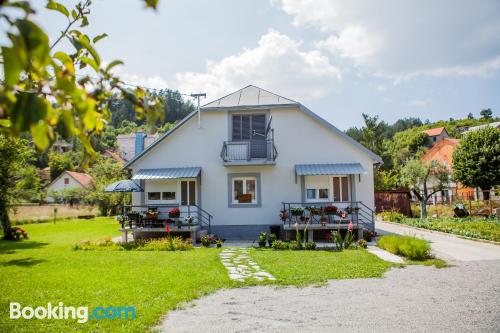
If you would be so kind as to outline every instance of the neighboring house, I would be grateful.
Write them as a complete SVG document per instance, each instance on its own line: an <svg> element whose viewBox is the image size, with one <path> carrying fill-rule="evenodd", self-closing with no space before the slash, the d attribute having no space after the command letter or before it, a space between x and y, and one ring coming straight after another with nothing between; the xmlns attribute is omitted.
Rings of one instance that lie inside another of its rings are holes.
<svg viewBox="0 0 500 333"><path fill-rule="evenodd" d="M128 161L132 160L136 155L138 150L140 152L149 146L158 138L158 134L149 135L141 131L135 133L118 135L117 138L118 151L120 156L123 160Z"/></svg>
<svg viewBox="0 0 500 333"><path fill-rule="evenodd" d="M85 173L82 173L70 171L65 171L52 181L47 187L47 192L52 191L61 191L65 189L72 188L83 188L88 189L92 188L93 180L91 176ZM48 202L54 202L54 198L50 197L46 197Z"/></svg>
<svg viewBox="0 0 500 333"><path fill-rule="evenodd" d="M185 214L197 215L201 222L210 218L212 232L223 238L255 239L259 231L269 232L270 226L283 225L280 219L280 210L296 206L320 205L334 202L338 207L357 206L364 212L364 219L359 221L372 227L374 204L374 165L383 163L381 158L317 115L298 102L280 96L260 88L251 85L203 106L199 115L195 110L124 166L131 170L132 179L137 181L146 192L132 194L133 210L149 208L159 209L161 219L167 219L166 211L169 206L179 206Z"/></svg>
<svg viewBox="0 0 500 333"><path fill-rule="evenodd" d="M445 128L443 127L437 127L439 128L434 128L423 131L430 139L431 145L434 145L444 139L444 138L448 138L449 136Z"/></svg>
<svg viewBox="0 0 500 333"><path fill-rule="evenodd" d="M467 129L466 133L474 131L488 127L500 128L500 122L492 122L487 124L470 127Z"/></svg>
<svg viewBox="0 0 500 333"><path fill-rule="evenodd" d="M73 148L73 144L69 143L68 142L59 140L54 143L51 148L53 151L61 153L71 151Z"/></svg>
<svg viewBox="0 0 500 333"><path fill-rule="evenodd" d="M459 145L459 140L452 138L443 138L422 156L421 160L425 162L437 161L446 166L451 174L453 170L453 152ZM451 181L450 182L449 188L435 194L431 197L432 203L448 203L455 199L466 199L470 196L474 197L474 189L463 186L462 184ZM437 184L437 180L431 177L428 181L427 187L430 191Z"/></svg>

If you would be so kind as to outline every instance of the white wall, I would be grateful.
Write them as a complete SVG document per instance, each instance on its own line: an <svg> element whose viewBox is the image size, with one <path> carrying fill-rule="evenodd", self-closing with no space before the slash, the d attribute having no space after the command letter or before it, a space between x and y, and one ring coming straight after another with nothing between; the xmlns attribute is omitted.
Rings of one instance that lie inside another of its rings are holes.
<svg viewBox="0 0 500 333"><path fill-rule="evenodd" d="M75 187L79 188L83 188L83 186L72 177L66 173L64 172L61 176L47 186L47 192L52 191L50 190L59 191L69 188ZM47 201L50 202L54 202L54 199L51 197L47 197ZM63 182L66 178L69 180L67 185Z"/></svg>
<svg viewBox="0 0 500 333"><path fill-rule="evenodd" d="M157 168L198 166L202 167L201 180L201 195L202 207L213 215L215 225L279 224L279 211L282 207L281 202L301 202L301 185L300 176L296 181L294 168L296 164L329 163L361 163L369 174L361 175L361 181L355 176L356 199L362 201L369 207L374 208L373 171L373 162L369 156L298 109L271 109L276 146L279 154L275 165L259 166L224 166L220 156L223 141L228 140L228 114L224 111L210 111L202 113L202 128L198 129L196 116L192 118L180 128L155 147L132 166L133 173L142 168ZM261 173L261 186L262 208L228 208L228 173L256 173ZM134 204L139 204L140 195L133 195Z"/></svg>

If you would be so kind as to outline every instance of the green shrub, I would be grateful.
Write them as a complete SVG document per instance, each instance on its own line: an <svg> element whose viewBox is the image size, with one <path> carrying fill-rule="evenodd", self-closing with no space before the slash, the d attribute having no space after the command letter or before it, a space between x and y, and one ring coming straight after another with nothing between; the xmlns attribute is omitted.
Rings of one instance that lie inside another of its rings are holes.
<svg viewBox="0 0 500 333"><path fill-rule="evenodd" d="M258 237L258 241L259 247L265 247L267 238L267 233L265 232L260 232Z"/></svg>
<svg viewBox="0 0 500 333"><path fill-rule="evenodd" d="M362 248L367 248L367 241L364 239L360 239L357 241L357 245Z"/></svg>
<svg viewBox="0 0 500 333"><path fill-rule="evenodd" d="M396 212L392 212L386 211L388 212L381 212L376 215L384 221L395 222L400 223L406 219L406 216L400 213Z"/></svg>
<svg viewBox="0 0 500 333"><path fill-rule="evenodd" d="M145 240L141 239L126 243L115 243L110 238L106 238L93 243L89 241L82 241L74 246L74 250L93 251L124 251L122 250L131 251L184 251L193 249L191 239L182 240L182 237L168 237L166 238Z"/></svg>
<svg viewBox="0 0 500 333"><path fill-rule="evenodd" d="M424 260L430 257L430 247L429 243L425 240L419 239L413 237L405 236L390 235L386 235L379 238L377 244L380 248L384 249L394 254L404 256L412 260Z"/></svg>
<svg viewBox="0 0 500 333"><path fill-rule="evenodd" d="M277 236L273 233L270 233L268 236L268 243L270 247L274 241L277 240Z"/></svg>
<svg viewBox="0 0 500 333"><path fill-rule="evenodd" d="M274 250L287 250L289 247L289 243L286 243L279 240L275 240L271 245L271 248Z"/></svg>
<svg viewBox="0 0 500 333"><path fill-rule="evenodd" d="M305 250L315 250L316 248L316 243L314 242L305 242L304 247Z"/></svg>
<svg viewBox="0 0 500 333"><path fill-rule="evenodd" d="M289 244L289 249L294 250L302 250L303 248L302 243L295 240L296 241L291 241Z"/></svg>

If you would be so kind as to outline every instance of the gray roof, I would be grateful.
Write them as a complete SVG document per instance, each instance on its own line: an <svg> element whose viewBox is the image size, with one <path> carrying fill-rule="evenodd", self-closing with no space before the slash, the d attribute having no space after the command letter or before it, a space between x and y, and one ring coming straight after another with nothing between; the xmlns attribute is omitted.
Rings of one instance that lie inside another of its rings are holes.
<svg viewBox="0 0 500 333"><path fill-rule="evenodd" d="M500 122L493 122L491 123L485 124L472 127L471 127L466 131L469 132L478 130L488 127L500 128Z"/></svg>
<svg viewBox="0 0 500 333"><path fill-rule="evenodd" d="M298 105L299 103L290 99L278 95L258 87L250 85L207 104L202 107L203 109L220 108L229 108L250 106L255 107L255 106Z"/></svg>
<svg viewBox="0 0 500 333"><path fill-rule="evenodd" d="M189 178L193 178L198 177L201 171L201 167L181 167L177 168L168 168L146 169L141 169L136 173L132 177L133 180L156 179L168 179Z"/></svg>
<svg viewBox="0 0 500 333"><path fill-rule="evenodd" d="M297 175L333 175L356 174L366 174L367 172L360 163L339 163L335 164L305 164L295 165L295 170Z"/></svg>
<svg viewBox="0 0 500 333"><path fill-rule="evenodd" d="M283 97L252 85L248 86L221 98L207 104L202 107L202 111L218 110L243 109L276 108L292 106L297 108L309 116L341 137L341 138L350 143L369 156L376 163L383 164L382 159L374 153L321 117L300 103ZM171 129L165 133L139 154L125 164L125 168L129 167L175 131L197 114L196 109L179 122Z"/></svg>

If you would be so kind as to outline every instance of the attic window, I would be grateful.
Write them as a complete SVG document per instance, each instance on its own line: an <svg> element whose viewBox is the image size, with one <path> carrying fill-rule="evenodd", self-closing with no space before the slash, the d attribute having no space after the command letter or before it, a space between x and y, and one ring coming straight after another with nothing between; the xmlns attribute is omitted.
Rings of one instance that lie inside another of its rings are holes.
<svg viewBox="0 0 500 333"><path fill-rule="evenodd" d="M65 185L69 184L69 178L64 178L64 183Z"/></svg>

